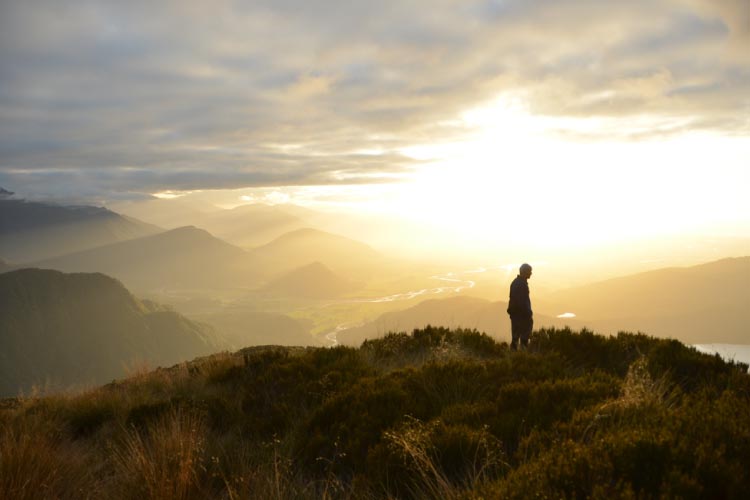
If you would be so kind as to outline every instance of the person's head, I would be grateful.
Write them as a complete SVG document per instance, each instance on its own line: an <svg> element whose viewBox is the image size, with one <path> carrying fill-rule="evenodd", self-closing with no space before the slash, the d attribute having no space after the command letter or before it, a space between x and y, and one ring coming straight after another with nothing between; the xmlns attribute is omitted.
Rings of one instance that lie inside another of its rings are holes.
<svg viewBox="0 0 750 500"><path fill-rule="evenodd" d="M525 263L520 266L519 272L520 276L521 276L526 279L530 278L532 274L532 267L527 263Z"/></svg>

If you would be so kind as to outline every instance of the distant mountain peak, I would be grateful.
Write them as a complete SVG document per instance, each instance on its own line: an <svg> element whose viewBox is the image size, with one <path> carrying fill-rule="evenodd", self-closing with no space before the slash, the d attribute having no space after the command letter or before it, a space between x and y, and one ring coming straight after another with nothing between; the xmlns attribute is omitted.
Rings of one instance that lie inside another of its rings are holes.
<svg viewBox="0 0 750 500"><path fill-rule="evenodd" d="M290 231L280 236L271 242L255 250L261 251L264 249L275 249L288 245L310 244L325 245L336 245L340 248L344 248L348 251L352 251L369 254L374 256L379 254L367 244L344 236L312 228L307 227Z"/></svg>
<svg viewBox="0 0 750 500"><path fill-rule="evenodd" d="M199 228L193 225L185 225L187 226L182 226L168 231L163 234L195 234L213 236L209 232L201 228Z"/></svg>
<svg viewBox="0 0 750 500"><path fill-rule="evenodd" d="M281 236L279 239L286 238L291 239L299 237L319 236L340 238L343 239L350 239L343 236L338 235L317 229L309 227L305 227L291 231Z"/></svg>
<svg viewBox="0 0 750 500"><path fill-rule="evenodd" d="M197 243L204 243L210 245L218 246L227 249L231 249L237 253L245 254L245 251L215 236L206 230L192 225L188 225L169 230L149 237L155 239L164 241L169 240L185 241Z"/></svg>
<svg viewBox="0 0 750 500"><path fill-rule="evenodd" d="M326 266L319 261L315 261L311 263L298 269L298 271L308 271L321 272L325 272L333 274L333 272Z"/></svg>
<svg viewBox="0 0 750 500"><path fill-rule="evenodd" d="M311 298L330 298L350 292L358 288L357 284L339 276L319 261L316 261L295 269L276 279L264 287L264 291L286 295Z"/></svg>
<svg viewBox="0 0 750 500"><path fill-rule="evenodd" d="M79 271L100 271L121 279L129 288L140 292L160 288L187 287L193 289L207 286L213 288L235 283L247 284L253 280L250 256L243 250L215 237L203 229L192 226L184 226L175 229L134 239L114 243L35 262L34 266L57 269L68 272Z"/></svg>

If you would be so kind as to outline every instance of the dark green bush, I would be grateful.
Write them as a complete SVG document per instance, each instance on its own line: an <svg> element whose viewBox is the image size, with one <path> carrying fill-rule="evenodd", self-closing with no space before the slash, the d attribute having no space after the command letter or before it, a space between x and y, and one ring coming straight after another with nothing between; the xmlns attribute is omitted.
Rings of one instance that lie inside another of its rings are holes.
<svg viewBox="0 0 750 500"><path fill-rule="evenodd" d="M415 329L410 335L405 333L390 333L381 338L364 341L361 347L362 353L369 355L376 361L387 365L404 366L448 354L459 354L462 358L471 357L486 358L498 356L508 351L508 347L498 343L486 334L473 330L460 329L452 330L442 327L434 327L429 325L422 329Z"/></svg>
<svg viewBox="0 0 750 500"><path fill-rule="evenodd" d="M570 369L580 374L596 369L621 376L626 374L631 363L641 356L644 351L654 340L646 335L621 333L616 337L605 337L584 329L577 333L568 328L562 329L553 329L541 329L533 333L530 342L530 350L542 352L555 352L568 360Z"/></svg>
<svg viewBox="0 0 750 500"><path fill-rule="evenodd" d="M400 498L443 498L447 490L464 489L488 477L495 477L507 468L500 444L484 427L475 428L463 425L449 425L439 420L426 423L407 418L400 427L385 434L385 439L371 449L367 458L367 478L374 485L385 485L388 495Z"/></svg>
<svg viewBox="0 0 750 500"><path fill-rule="evenodd" d="M249 435L265 438L288 431L310 409L374 372L373 368L364 362L356 349L340 347L332 349L312 350L296 357L277 353L267 353L248 359L244 369L236 372L239 383L234 397L239 397L244 415L244 431Z"/></svg>
<svg viewBox="0 0 750 500"><path fill-rule="evenodd" d="M648 366L651 373L656 376L666 373L673 382L678 384L686 391L693 391L704 386L710 386L719 391L723 390L728 385L732 375L738 372L747 373L747 365L727 363L720 358L718 354L712 356L701 353L694 349L690 348L675 340L658 340L648 353Z"/></svg>
<svg viewBox="0 0 750 500"><path fill-rule="evenodd" d="M73 437L76 439L89 436L97 431L105 422L113 420L116 415L116 410L112 405L106 404L95 404L93 403L85 406L80 405L76 405L69 410L67 417L68 427Z"/></svg>
<svg viewBox="0 0 750 500"><path fill-rule="evenodd" d="M344 393L330 399L313 412L307 422L303 423L297 442L297 449L302 459L303 463L319 471L332 468L339 473L350 474L364 469L368 450L380 442L384 431L392 427L408 415L424 418L427 410L419 408L414 399L403 387L403 375L395 374L384 378L364 380Z"/></svg>
<svg viewBox="0 0 750 500"><path fill-rule="evenodd" d="M133 427L143 428L152 423L155 422L169 411L175 407L172 401L159 401L140 404L131 408L127 415L126 424Z"/></svg>
<svg viewBox="0 0 750 500"><path fill-rule="evenodd" d="M572 419L579 424L557 428L559 439L531 439L527 446L533 448L529 461L520 465L505 478L482 490L489 497L516 498L540 497L557 498L602 498L606 496L705 498L741 498L750 486L750 473L746 466L750 457L750 400L733 392L726 392L713 401L707 394L685 398L679 406L656 408L650 405L616 406L581 412ZM590 430L596 416L606 412L611 416Z"/></svg>

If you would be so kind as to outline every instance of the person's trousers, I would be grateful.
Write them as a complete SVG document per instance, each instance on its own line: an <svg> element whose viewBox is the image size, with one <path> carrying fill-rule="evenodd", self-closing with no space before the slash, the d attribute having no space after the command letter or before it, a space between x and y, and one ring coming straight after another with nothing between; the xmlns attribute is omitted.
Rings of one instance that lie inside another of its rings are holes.
<svg viewBox="0 0 750 500"><path fill-rule="evenodd" d="M511 349L516 350L520 339L521 347L525 349L528 345L529 338L533 328L533 317L528 318L524 317L518 318L511 317L511 330L512 336Z"/></svg>

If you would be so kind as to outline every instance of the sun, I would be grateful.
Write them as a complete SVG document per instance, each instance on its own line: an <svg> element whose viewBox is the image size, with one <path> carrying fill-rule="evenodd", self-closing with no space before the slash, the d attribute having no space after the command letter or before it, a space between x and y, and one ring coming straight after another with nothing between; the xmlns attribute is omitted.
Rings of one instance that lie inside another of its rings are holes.
<svg viewBox="0 0 750 500"><path fill-rule="evenodd" d="M460 238L469 238L482 244L493 245L523 244L552 249L569 249L679 233L698 227L711 228L724 221L730 224L734 215L739 223L750 214L750 202L741 192L749 183L750 145L749 141L697 133L647 140L624 140L617 138L601 138L596 140L570 139L560 133L560 127L585 130L593 126L584 119L562 121L533 115L519 99L505 97L461 115L462 128L469 132L459 141L435 144L423 144L404 149L403 153L427 163L405 189L401 201L403 212L434 225L440 225ZM705 163L714 164L714 175L705 176ZM637 126L642 127L646 119L640 119Z"/></svg>
<svg viewBox="0 0 750 500"><path fill-rule="evenodd" d="M572 238L571 229L574 224L570 212L578 207L576 202L562 202L571 185L570 166L565 159L570 156L560 142L544 135L541 124L516 100L502 99L482 108L468 111L462 117L465 129L474 131L466 138L450 144L422 145L409 149L404 153L428 162L411 184L405 210L443 226L460 237L496 244L512 241L522 241L535 244L545 241L564 246Z"/></svg>

